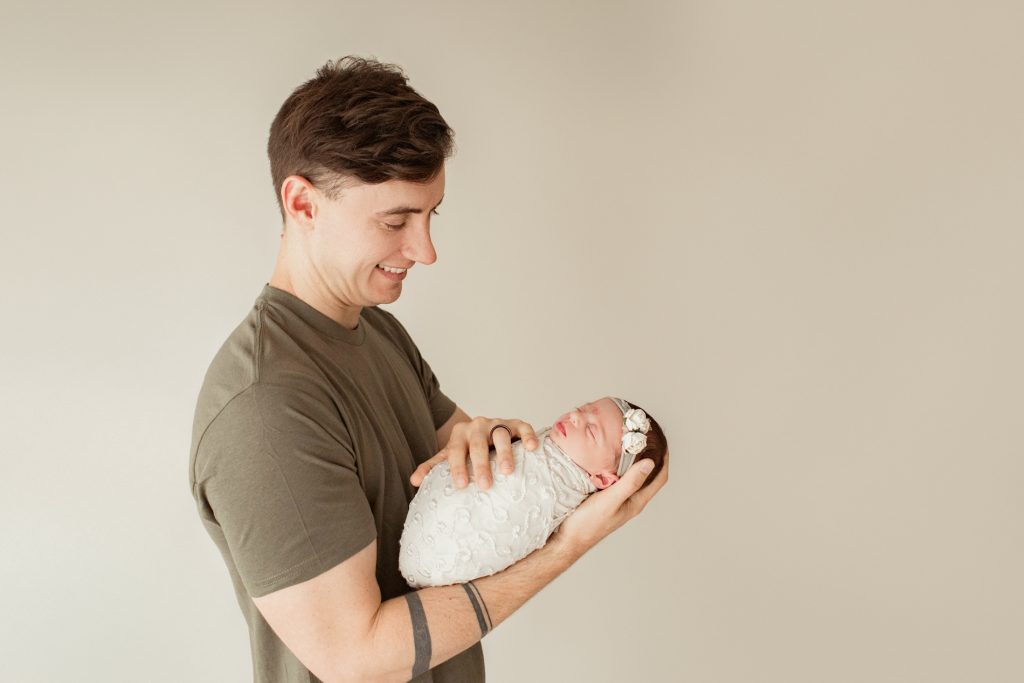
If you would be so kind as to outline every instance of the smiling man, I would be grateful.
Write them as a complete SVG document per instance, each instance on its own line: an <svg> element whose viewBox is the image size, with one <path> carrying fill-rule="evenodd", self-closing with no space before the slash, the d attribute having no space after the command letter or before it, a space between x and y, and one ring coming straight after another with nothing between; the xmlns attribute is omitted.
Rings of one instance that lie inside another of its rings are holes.
<svg viewBox="0 0 1024 683"><path fill-rule="evenodd" d="M361 308L394 302L402 292L403 282L415 264L429 265L437 261L430 235L430 222L443 198L445 174L443 165L432 179L422 182L391 180L380 184L346 183L343 187L344 201L329 201L308 181L294 174L283 181L282 194L284 203L299 214L284 236L270 285L291 293L347 328L357 328Z"/></svg>
<svg viewBox="0 0 1024 683"><path fill-rule="evenodd" d="M471 682L485 680L481 638L610 532L638 513L667 477L667 466L645 490L637 492L647 475L640 462L615 484L579 507L549 544L504 572L465 584L412 591L398 572L399 540L414 488L433 465L447 458L454 477L465 485L467 459L481 487L490 485L489 447L494 444L499 464L512 465L512 438L537 446L533 427L518 419L472 418L441 391L439 381L402 324L379 305L396 301L416 270L437 260L429 228L445 193L444 164L452 149L452 133L435 106L414 91L398 67L356 57L325 65L284 102L271 127L267 152L284 228L275 269L245 317L214 356L199 393L194 420L189 477L200 518L224 558L250 637L254 681L270 683L369 681Z"/></svg>

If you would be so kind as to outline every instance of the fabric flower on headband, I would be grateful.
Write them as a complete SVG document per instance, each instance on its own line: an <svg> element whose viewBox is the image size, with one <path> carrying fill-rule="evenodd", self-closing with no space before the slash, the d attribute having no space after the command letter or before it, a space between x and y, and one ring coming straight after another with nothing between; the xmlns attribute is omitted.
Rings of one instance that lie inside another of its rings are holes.
<svg viewBox="0 0 1024 683"><path fill-rule="evenodd" d="M629 410L624 416L624 423L628 430L633 431L638 431L645 434L650 428L650 423L644 411L638 408L634 408Z"/></svg>
<svg viewBox="0 0 1024 683"><path fill-rule="evenodd" d="M642 433L634 431L629 431L624 434L622 438L622 447L625 452L631 455L636 455L643 451L647 444L647 437Z"/></svg>
<svg viewBox="0 0 1024 683"><path fill-rule="evenodd" d="M638 408L634 408L627 411L624 416L624 432L622 438L622 449L631 455L636 455L643 451L647 443L646 433L650 428L650 422L643 410Z"/></svg>
<svg viewBox="0 0 1024 683"><path fill-rule="evenodd" d="M630 407L628 403L618 397L611 397L612 401L617 405L623 415L623 434L621 440L622 449L620 454L617 475L621 478L632 464L637 456L647 447L647 433L651 426L650 420L642 409Z"/></svg>

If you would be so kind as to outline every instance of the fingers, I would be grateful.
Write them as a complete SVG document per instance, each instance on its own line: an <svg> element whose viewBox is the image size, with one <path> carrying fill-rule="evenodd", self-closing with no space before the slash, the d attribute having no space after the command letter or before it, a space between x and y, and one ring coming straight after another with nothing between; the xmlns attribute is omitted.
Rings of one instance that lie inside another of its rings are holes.
<svg viewBox="0 0 1024 683"><path fill-rule="evenodd" d="M489 488L491 484L491 475L489 451L490 451L486 433L474 431L471 435L469 441L469 453L476 485L483 491Z"/></svg>
<svg viewBox="0 0 1024 683"><path fill-rule="evenodd" d="M656 479L640 493L640 490L652 471L654 463L650 458L644 458L633 463L622 477L606 491L613 492L620 502L624 502L628 499L636 503L644 502L652 496L654 492L647 492L654 487L660 488L667 478L667 455L661 472Z"/></svg>
<svg viewBox="0 0 1024 683"><path fill-rule="evenodd" d="M510 431L503 429L495 429L490 433L496 454L496 463L499 470L504 474L511 474L515 468L515 459L512 446L513 434L522 441L527 450L535 450L539 445L539 441L533 428L529 423L516 419L494 420L491 429L495 425L502 424L508 427ZM491 471L489 461L488 461L485 475L487 484L478 483L482 489L489 488Z"/></svg>
<svg viewBox="0 0 1024 683"><path fill-rule="evenodd" d="M501 473L506 475L512 473L515 467L515 460L511 443L512 438L507 430L503 429L496 429L493 433L492 438L496 453L496 461L498 469Z"/></svg>
<svg viewBox="0 0 1024 683"><path fill-rule="evenodd" d="M457 488L465 487L468 483L468 477L465 456L465 448L461 443L457 443L453 440L442 452L450 465L451 477Z"/></svg>
<svg viewBox="0 0 1024 683"><path fill-rule="evenodd" d="M653 461L647 457L632 464L617 484L621 484L619 494L625 499L637 492L647 479L654 465Z"/></svg>
<svg viewBox="0 0 1024 683"><path fill-rule="evenodd" d="M629 500L630 505L635 507L636 513L639 513L654 496L668 481L669 457L668 451L666 451L662 467L655 479L644 489L636 491L630 495ZM640 486L647 479L645 474L640 481ZM639 467L636 462L633 467Z"/></svg>
<svg viewBox="0 0 1024 683"><path fill-rule="evenodd" d="M640 513L657 492L668 481L668 454L666 453L662 469L649 485L640 489L649 476L649 472L643 472L643 462L653 462L647 458L634 463L620 479L610 486L589 496L562 524L556 533L561 534L559 541L575 552L585 552L609 534Z"/></svg>
<svg viewBox="0 0 1024 683"><path fill-rule="evenodd" d="M429 471L439 462L448 461L453 482L458 489L468 485L470 472L480 490L487 490L493 484L490 460L490 443L495 445L497 469L506 475L514 471L515 463L512 441L518 437L529 451L539 447L539 440L533 427L525 421L514 419L497 419L477 417L470 421L456 424L449 438L448 444L437 454L417 467L410 477L410 482L418 487ZM491 430L497 425L506 425L511 432L504 429Z"/></svg>
<svg viewBox="0 0 1024 683"><path fill-rule="evenodd" d="M447 459L447 449L443 450L418 466L410 476L410 481L413 486L419 487L426 476L433 467Z"/></svg>
<svg viewBox="0 0 1024 683"><path fill-rule="evenodd" d="M469 482L469 468L471 467L478 486L485 490L490 484L489 451L485 421L477 418L470 422L457 425L453 431L448 444L437 456L448 461L453 482L457 488L465 488ZM467 467L467 453L469 460Z"/></svg>
<svg viewBox="0 0 1024 683"><path fill-rule="evenodd" d="M528 450L534 450L539 446L539 442L533 427L527 422L519 420L509 420L510 425Z"/></svg>

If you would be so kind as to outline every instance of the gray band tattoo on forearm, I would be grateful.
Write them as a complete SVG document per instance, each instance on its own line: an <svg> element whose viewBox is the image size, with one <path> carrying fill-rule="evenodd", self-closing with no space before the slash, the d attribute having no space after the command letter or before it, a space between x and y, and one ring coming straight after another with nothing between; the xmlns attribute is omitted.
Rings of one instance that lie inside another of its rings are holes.
<svg viewBox="0 0 1024 683"><path fill-rule="evenodd" d="M473 607L476 615L481 632L481 637L485 636L492 628L492 623L487 608L477 587L471 581L464 584L462 584Z"/></svg>
<svg viewBox="0 0 1024 683"><path fill-rule="evenodd" d="M426 618L420 598L416 592L410 592L405 595L410 612L414 640L415 656L412 671L413 679L428 670L431 656L431 640Z"/></svg>

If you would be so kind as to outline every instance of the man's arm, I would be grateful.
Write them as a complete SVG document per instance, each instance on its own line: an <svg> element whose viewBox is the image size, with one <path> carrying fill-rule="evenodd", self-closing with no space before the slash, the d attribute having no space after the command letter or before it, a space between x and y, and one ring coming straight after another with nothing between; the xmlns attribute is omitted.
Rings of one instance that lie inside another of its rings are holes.
<svg viewBox="0 0 1024 683"><path fill-rule="evenodd" d="M641 461L634 464L624 477L610 487L590 496L562 525L543 547L501 572L463 584L425 588L382 603L375 576L376 541L337 566L308 581L254 599L255 604L274 631L304 665L326 683L346 683L350 681L405 681L465 650L492 630L615 528L640 512L668 478L668 455L662 470L650 486L638 491L647 476Z"/></svg>
<svg viewBox="0 0 1024 683"><path fill-rule="evenodd" d="M376 541L337 566L308 581L254 599L254 603L273 630L304 665L325 683L346 683L350 681L407 681L475 644L567 568L581 555L555 536L545 546L500 573L463 584L425 588L382 603L375 575Z"/></svg>

